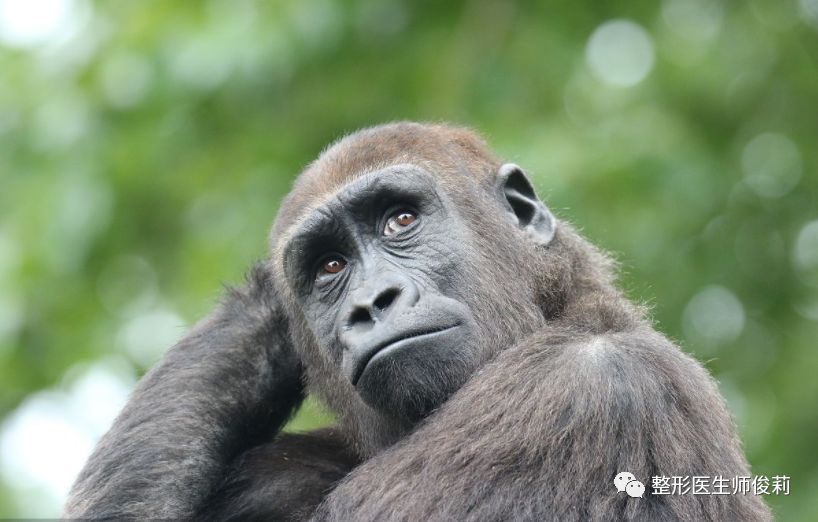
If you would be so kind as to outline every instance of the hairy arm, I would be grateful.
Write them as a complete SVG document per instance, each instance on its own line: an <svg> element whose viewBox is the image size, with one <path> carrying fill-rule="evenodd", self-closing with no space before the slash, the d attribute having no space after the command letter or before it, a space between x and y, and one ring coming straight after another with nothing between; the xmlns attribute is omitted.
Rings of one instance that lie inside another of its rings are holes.
<svg viewBox="0 0 818 522"><path fill-rule="evenodd" d="M274 441L252 448L236 459L226 479L195 518L203 522L212 521L217 522L267 520L293 522L307 521L317 507L340 480L344 478L359 461L333 427L302 434L283 434Z"/></svg>
<svg viewBox="0 0 818 522"><path fill-rule="evenodd" d="M125 408L99 443L73 487L63 515L67 518L190 518L222 480L230 463L240 452L272 436L285 422L302 399L301 364L291 345L286 319L264 268L257 266L251 271L245 288L230 291L219 307L165 355L162 361L141 380Z"/></svg>
<svg viewBox="0 0 818 522"><path fill-rule="evenodd" d="M722 475L726 477L750 474L732 423L715 385L705 370L671 343L648 327L640 326L624 332L596 334L545 329L499 355L409 437L354 470L321 504L314 521L475 520L770 520L770 512L756 496L655 496L650 494L651 475ZM646 485L645 498L631 498L615 489L612 479L621 471L630 471Z"/></svg>

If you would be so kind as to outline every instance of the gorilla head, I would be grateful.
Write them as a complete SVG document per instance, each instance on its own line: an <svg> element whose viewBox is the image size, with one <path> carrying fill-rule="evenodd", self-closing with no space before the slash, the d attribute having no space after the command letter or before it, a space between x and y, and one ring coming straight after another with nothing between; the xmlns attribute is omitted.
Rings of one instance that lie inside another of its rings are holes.
<svg viewBox="0 0 818 522"><path fill-rule="evenodd" d="M554 217L538 198L522 170L513 164L501 165L475 135L465 130L442 126L399 123L358 132L337 142L303 173L280 210L273 233L274 271L295 315L294 336L305 360L310 385L338 414L364 455L392 442L450 396L494 353L542 325L558 306L561 281L570 276L571 256L559 255L561 235Z"/></svg>

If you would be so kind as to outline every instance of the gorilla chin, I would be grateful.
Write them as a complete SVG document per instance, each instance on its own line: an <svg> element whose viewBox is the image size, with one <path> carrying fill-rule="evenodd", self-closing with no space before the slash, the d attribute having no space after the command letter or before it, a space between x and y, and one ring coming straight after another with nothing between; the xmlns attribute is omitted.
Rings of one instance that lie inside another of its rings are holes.
<svg viewBox="0 0 818 522"><path fill-rule="evenodd" d="M469 323L458 322L434 330L408 336L403 335L374 351L368 360L363 360L358 378L353 383L362 399L368 404L385 415L414 422L426 416L462 386L473 370L470 360L470 347L476 346Z"/></svg>

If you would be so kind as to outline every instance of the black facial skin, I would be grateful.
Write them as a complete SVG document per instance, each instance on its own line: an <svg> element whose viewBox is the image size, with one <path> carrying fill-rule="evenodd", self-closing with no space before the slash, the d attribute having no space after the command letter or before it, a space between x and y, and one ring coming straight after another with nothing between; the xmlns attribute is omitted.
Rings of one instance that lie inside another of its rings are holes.
<svg viewBox="0 0 818 522"><path fill-rule="evenodd" d="M417 166L398 165L360 177L308 215L285 249L285 270L290 280L298 282L293 289L316 338L323 341L322 347L365 401L384 414L414 420L422 417L456 391L470 375L468 352L478 346L473 318L463 294L468 288L450 286L467 267L460 264L468 252L469 236L456 213L439 193L432 177Z"/></svg>

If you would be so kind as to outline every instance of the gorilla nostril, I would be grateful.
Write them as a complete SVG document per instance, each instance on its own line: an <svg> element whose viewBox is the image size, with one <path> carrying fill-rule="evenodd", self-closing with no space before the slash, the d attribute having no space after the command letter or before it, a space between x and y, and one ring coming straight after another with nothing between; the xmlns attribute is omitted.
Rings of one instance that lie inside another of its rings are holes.
<svg viewBox="0 0 818 522"><path fill-rule="evenodd" d="M370 325L379 319L380 315L393 305L396 300L401 294L402 288L398 286L386 288L378 294L373 301L359 301L349 316L347 323L350 327L366 325Z"/></svg>
<svg viewBox="0 0 818 522"><path fill-rule="evenodd" d="M378 311L382 311L388 308L396 299L401 291L399 288L388 288L377 297L373 303L373 307Z"/></svg>
<svg viewBox="0 0 818 522"><path fill-rule="evenodd" d="M352 326L359 324L373 322L373 317L367 309L359 307L354 310L349 319L349 325Z"/></svg>

